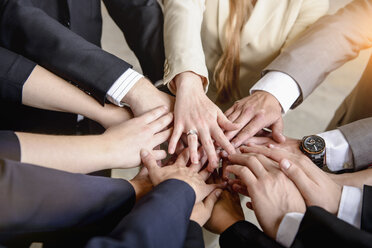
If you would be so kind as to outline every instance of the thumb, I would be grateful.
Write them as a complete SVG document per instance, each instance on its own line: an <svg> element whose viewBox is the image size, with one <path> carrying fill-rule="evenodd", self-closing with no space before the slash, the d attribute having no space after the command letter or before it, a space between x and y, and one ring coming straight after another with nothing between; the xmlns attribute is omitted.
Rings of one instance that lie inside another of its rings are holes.
<svg viewBox="0 0 372 248"><path fill-rule="evenodd" d="M286 138L285 137L282 133L283 133L283 121L281 117L276 121L276 122L272 124L271 128L272 132L272 136L273 138L276 142L281 143L285 142Z"/></svg>
<svg viewBox="0 0 372 248"><path fill-rule="evenodd" d="M149 173L150 174L151 174L158 168L157 161L155 159L149 151L145 149L141 149L140 153L141 159L143 163L147 169Z"/></svg>
<svg viewBox="0 0 372 248"><path fill-rule="evenodd" d="M228 119L222 112L223 111L219 111L217 118L217 121L220 127L225 130L228 131L232 131L236 130L240 128L240 125L238 123L234 123L229 120Z"/></svg>
<svg viewBox="0 0 372 248"><path fill-rule="evenodd" d="M220 189L216 189L208 195L204 201L204 204L207 210L211 213L213 209L214 206L221 195L222 194L222 190Z"/></svg>

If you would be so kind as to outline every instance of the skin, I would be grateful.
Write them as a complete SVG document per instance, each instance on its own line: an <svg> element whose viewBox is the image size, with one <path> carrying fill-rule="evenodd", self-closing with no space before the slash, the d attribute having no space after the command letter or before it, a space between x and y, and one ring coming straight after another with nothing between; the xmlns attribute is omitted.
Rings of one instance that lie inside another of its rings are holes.
<svg viewBox="0 0 372 248"><path fill-rule="evenodd" d="M351 173L335 174L331 174L327 173L328 176L335 182L341 186L345 186L343 185L357 187L362 189L365 185L372 185L372 169L366 169L361 171Z"/></svg>
<svg viewBox="0 0 372 248"><path fill-rule="evenodd" d="M264 128L271 128L273 139L279 143L285 142L285 138L282 134L283 130L282 109L280 104L276 98L269 93L262 91L256 91L251 95L241 99L225 112L225 114L229 120L239 125L241 129L226 132L226 137L230 140L232 140L233 145L237 148L243 144L246 144L248 140L259 132Z"/></svg>
<svg viewBox="0 0 372 248"><path fill-rule="evenodd" d="M277 231L282 220L285 215L290 212L295 212L304 213L306 209L305 203L299 191L294 183L281 171L276 163L262 155L252 154L235 154L229 156L229 160L233 165L227 166L226 170L239 178L249 194L252 206L258 221L264 232L269 236L274 239L276 238Z"/></svg>
<svg viewBox="0 0 372 248"><path fill-rule="evenodd" d="M261 154L279 163L282 171L286 174L289 179L293 181L305 200L307 206L318 206L323 208L333 214L337 214L342 192L342 187L331 179L328 175L314 164L309 158L304 155L297 155L280 148L270 148L259 146L250 146L242 149L244 152L251 152Z"/></svg>
<svg viewBox="0 0 372 248"><path fill-rule="evenodd" d="M225 130L230 131L238 129L240 126L229 121L219 108L208 98L204 92L202 78L191 72L184 72L179 74L175 77L173 86L176 90L175 115L174 130L169 143L169 153L173 154L182 134L186 133L190 130L196 130L198 135L188 135L187 139L192 163L197 163L198 159L197 152L199 139L208 157L209 164L208 169L211 173L218 165L218 156L216 152L215 145L217 144L229 154L235 153L234 148L224 134Z"/></svg>
<svg viewBox="0 0 372 248"><path fill-rule="evenodd" d="M140 162L140 149L145 148L151 150L169 139L172 130L167 128L173 120L172 116L167 107L159 107L143 115L108 129L101 135L70 136L45 135L16 132L21 148L21 162L35 164L47 167L71 172L84 173L88 173L104 169L119 168L129 168L139 166ZM166 157L166 152L161 150L156 150L154 153L155 158L160 160Z"/></svg>

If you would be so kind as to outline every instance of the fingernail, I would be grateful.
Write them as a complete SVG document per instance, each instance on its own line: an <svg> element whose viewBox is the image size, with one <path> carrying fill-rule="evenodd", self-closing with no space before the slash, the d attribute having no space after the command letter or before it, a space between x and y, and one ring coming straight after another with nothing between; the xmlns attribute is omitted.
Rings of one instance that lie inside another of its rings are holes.
<svg viewBox="0 0 372 248"><path fill-rule="evenodd" d="M164 110L168 110L168 106L164 105L163 108Z"/></svg>
<svg viewBox="0 0 372 248"><path fill-rule="evenodd" d="M222 191L223 190L217 190L215 193L216 196L219 197L221 195Z"/></svg>
<svg viewBox="0 0 372 248"><path fill-rule="evenodd" d="M287 170L291 165L289 161L285 159L283 160L282 160L281 164L283 168Z"/></svg>
<svg viewBox="0 0 372 248"><path fill-rule="evenodd" d="M149 154L147 150L142 149L140 153L141 156L144 157L145 157Z"/></svg>
<svg viewBox="0 0 372 248"><path fill-rule="evenodd" d="M222 151L221 155L223 156L221 157L228 157L228 153L226 151Z"/></svg>
<svg viewBox="0 0 372 248"><path fill-rule="evenodd" d="M269 144L268 146L269 148L273 148L276 147L272 144Z"/></svg>

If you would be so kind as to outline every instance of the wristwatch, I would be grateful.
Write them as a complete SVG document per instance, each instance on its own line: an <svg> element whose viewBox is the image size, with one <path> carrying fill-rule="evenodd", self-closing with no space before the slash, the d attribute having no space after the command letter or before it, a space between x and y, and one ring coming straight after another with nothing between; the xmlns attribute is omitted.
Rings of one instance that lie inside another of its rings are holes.
<svg viewBox="0 0 372 248"><path fill-rule="evenodd" d="M300 150L313 161L314 165L315 164L320 168L324 167L325 161L325 151L326 145L325 141L322 137L315 135L311 135L303 137L302 141L300 144Z"/></svg>

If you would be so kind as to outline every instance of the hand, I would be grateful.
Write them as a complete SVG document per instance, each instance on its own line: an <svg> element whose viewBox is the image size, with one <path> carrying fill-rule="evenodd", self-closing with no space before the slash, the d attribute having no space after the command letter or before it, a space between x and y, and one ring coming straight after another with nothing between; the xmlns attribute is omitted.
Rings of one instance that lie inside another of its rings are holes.
<svg viewBox="0 0 372 248"><path fill-rule="evenodd" d="M207 222L211 215L213 209L216 203L222 192L222 190L220 189L215 189L214 191L207 196L204 200L204 201L198 203L194 205L194 207L190 217L190 220L192 220L196 222L201 226L202 226Z"/></svg>
<svg viewBox="0 0 372 248"><path fill-rule="evenodd" d="M138 201L140 199L150 191L153 187L153 186L149 177L147 168L143 167L142 167L139 172L133 179L129 180L129 182L133 187L135 191L136 197L136 201Z"/></svg>
<svg viewBox="0 0 372 248"><path fill-rule="evenodd" d="M280 163L280 167L285 174L294 182L304 198L307 205L310 206L319 206L333 214L337 214L342 192L342 187L336 183L324 172L313 163L309 158L304 155L298 155L290 153L283 149L277 148L269 148L257 146L241 148L246 152L260 153Z"/></svg>
<svg viewBox="0 0 372 248"><path fill-rule="evenodd" d="M234 174L239 177L247 189L251 198L251 204L259 223L266 234L272 238L275 239L280 224L285 214L292 212L304 213L306 209L305 203L295 184L282 173L275 162L262 155L242 154L229 155L230 162L235 164L227 167L227 171Z"/></svg>
<svg viewBox="0 0 372 248"><path fill-rule="evenodd" d="M168 111L172 111L174 107L174 97L163 92L159 90L146 78L143 78L139 80L125 96L122 101L129 104L131 109L136 117L141 115L157 107L162 106L166 106L168 109Z"/></svg>
<svg viewBox="0 0 372 248"><path fill-rule="evenodd" d="M119 107L112 104L105 104L101 112L95 120L99 123L106 129L120 124L124 122L133 118L133 114L129 108L123 107Z"/></svg>
<svg viewBox="0 0 372 248"><path fill-rule="evenodd" d="M256 136L249 139L245 142L247 144L252 143L256 145L260 145L269 147L270 148L276 147L284 149L288 151L289 152L299 155L303 155L303 153L300 149L301 140L286 137L284 142L280 143L278 143L273 140L271 134L268 138L268 136L264 137L260 136Z"/></svg>
<svg viewBox="0 0 372 248"><path fill-rule="evenodd" d="M143 149L141 152L141 158L143 163L149 171L149 176L154 186L158 185L160 183L169 179L177 179L183 181L191 186L195 192L196 198L195 204L199 203L215 189L220 185L214 184L206 184L205 181L209 176L209 172L205 169L198 173L191 167L186 166L189 159L189 153L182 153L173 165L161 167L158 166L154 157L148 151Z"/></svg>
<svg viewBox="0 0 372 248"><path fill-rule="evenodd" d="M235 192L228 189L224 189L219 199L215 205L212 212L211 216L205 226L206 229L216 234L220 234L232 225L237 222L245 219L243 209L242 211L239 195ZM212 173L214 183L221 183L222 181L221 176L216 173Z"/></svg>
<svg viewBox="0 0 372 248"><path fill-rule="evenodd" d="M169 139L172 129L165 129L172 123L173 117L172 113L165 114L169 111L167 107L159 107L139 117L132 119L117 126L107 129L105 133L102 136L102 142L103 148L107 155L105 163L109 164L113 168L129 168L139 166L141 161L140 156L140 149L145 148L151 150ZM156 159L160 160L166 158L166 152L163 150L157 150L153 152Z"/></svg>
<svg viewBox="0 0 372 248"><path fill-rule="evenodd" d="M232 155L235 151L234 148L225 136L222 130L227 130L229 131L237 129L239 125L235 125L227 119L219 108L205 95L202 83L201 77L191 72L185 72L178 75L175 79L177 91L177 94L175 106L175 113L174 130L169 143L169 153L173 154L175 152L176 146L182 134L186 133L190 130L196 130L197 134L188 135L188 145L190 149L192 163L198 163L197 149L198 147L198 137L207 155L209 162L208 168L210 172L218 166L218 160L217 155L212 138L227 152Z"/></svg>
<svg viewBox="0 0 372 248"><path fill-rule="evenodd" d="M271 129L274 140L280 143L285 141L285 138L282 134L283 129L282 110L281 106L277 99L272 95L264 91L255 91L253 94L238 101L230 108L225 113L228 119L233 122L239 124L240 129L226 132L226 136L230 141L232 138L232 142L236 148L243 144L246 144L246 141L257 133L263 128L267 127Z"/></svg>

